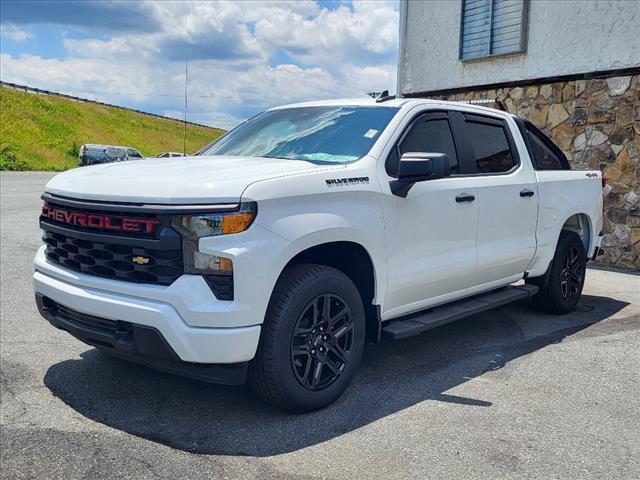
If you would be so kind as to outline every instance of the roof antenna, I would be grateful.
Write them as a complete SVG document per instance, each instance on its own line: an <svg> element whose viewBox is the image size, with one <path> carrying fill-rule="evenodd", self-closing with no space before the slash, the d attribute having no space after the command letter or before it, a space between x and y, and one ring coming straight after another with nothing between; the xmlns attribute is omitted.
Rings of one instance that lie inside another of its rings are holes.
<svg viewBox="0 0 640 480"><path fill-rule="evenodd" d="M397 97L394 95L389 95L389 91L388 90L384 90L376 99L376 103L381 103L390 100L394 99Z"/></svg>

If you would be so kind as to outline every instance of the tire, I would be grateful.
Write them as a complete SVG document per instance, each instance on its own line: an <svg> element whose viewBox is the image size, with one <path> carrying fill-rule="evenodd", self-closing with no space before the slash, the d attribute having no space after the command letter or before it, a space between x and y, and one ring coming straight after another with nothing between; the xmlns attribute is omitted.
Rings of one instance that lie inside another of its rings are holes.
<svg viewBox="0 0 640 480"><path fill-rule="evenodd" d="M349 277L334 268L313 264L293 265L283 272L274 289L267 311L257 352L249 367L248 383L257 396L280 409L295 412L306 412L323 408L338 399L347 388L360 362L365 342L365 314L359 291ZM329 302L329 310L323 307Z"/></svg>
<svg viewBox="0 0 640 480"><path fill-rule="evenodd" d="M586 267L586 256L582 240L574 231L563 230L560 235L553 259L549 267L548 280L544 285L543 277L533 278L526 282L539 286L540 290L532 299L538 309L548 313L565 314L574 310L580 298L584 284Z"/></svg>

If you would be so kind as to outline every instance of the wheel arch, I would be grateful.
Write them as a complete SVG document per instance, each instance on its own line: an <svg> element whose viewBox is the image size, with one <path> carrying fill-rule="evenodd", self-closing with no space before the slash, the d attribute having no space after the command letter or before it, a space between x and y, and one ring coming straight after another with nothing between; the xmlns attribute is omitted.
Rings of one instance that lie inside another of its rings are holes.
<svg viewBox="0 0 640 480"><path fill-rule="evenodd" d="M377 279L375 266L371 256L367 249L359 243L352 241L343 240L322 243L310 246L300 251L287 262L280 275L288 268L293 265L309 263L328 266L337 269L349 277L354 283L360 293L365 311L366 321L366 331L367 339L375 342L379 341L381 324L380 315L380 306L373 303L377 293Z"/></svg>
<svg viewBox="0 0 640 480"><path fill-rule="evenodd" d="M566 230L575 232L581 239L585 249L585 253L588 258L593 239L592 238L592 223L588 214L584 213L575 213L568 218L562 225L561 230Z"/></svg>
<svg viewBox="0 0 640 480"><path fill-rule="evenodd" d="M577 234L580 238L583 244L586 257L590 258L590 251L593 241L592 222L590 216L582 212L570 214L563 223L561 227L558 231L553 244L553 248L549 250L548 262L544 271L544 273L532 276L526 275L526 278L538 278L537 282L541 287L547 284L554 254L563 231L571 231Z"/></svg>

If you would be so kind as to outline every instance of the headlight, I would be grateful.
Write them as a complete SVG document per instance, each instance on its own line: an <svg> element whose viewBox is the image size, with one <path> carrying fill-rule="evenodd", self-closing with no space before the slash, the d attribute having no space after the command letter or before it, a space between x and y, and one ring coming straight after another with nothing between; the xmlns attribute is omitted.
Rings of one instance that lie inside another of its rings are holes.
<svg viewBox="0 0 640 480"><path fill-rule="evenodd" d="M207 214L177 215L172 218L172 226L183 236L183 253L185 273L207 274L212 273L233 273L232 260L222 257L209 255L198 251L198 242L200 238L214 236L244 232L251 225L257 213L257 205L253 203L242 203L237 211Z"/></svg>
<svg viewBox="0 0 640 480"><path fill-rule="evenodd" d="M231 259L220 256L206 254L198 251L198 239L205 237L239 233L248 229L257 215L257 205L253 203L242 203L237 211L220 213L183 215L177 215L172 218L172 225L181 235L183 239L183 256L185 273L204 275L205 279L220 300L233 300L233 263Z"/></svg>
<svg viewBox="0 0 640 480"><path fill-rule="evenodd" d="M181 233L184 237L195 240L203 237L239 233L249 228L255 217L257 212L256 203L242 203L238 211L233 212L209 214L177 215L172 218L172 226Z"/></svg>

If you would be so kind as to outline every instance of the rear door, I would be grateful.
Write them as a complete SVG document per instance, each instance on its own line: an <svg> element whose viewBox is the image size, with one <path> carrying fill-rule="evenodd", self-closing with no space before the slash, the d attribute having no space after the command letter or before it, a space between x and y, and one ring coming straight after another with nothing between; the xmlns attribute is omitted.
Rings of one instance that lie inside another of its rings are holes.
<svg viewBox="0 0 640 480"><path fill-rule="evenodd" d="M536 250L536 231L538 211L537 184L531 162L519 155L517 140L521 146L521 150L526 156L526 149L521 138L514 137L507 119L500 116L482 115L463 113L459 121L455 123L457 136L463 139L463 160L465 173L476 180L478 203L477 262L473 277L477 287L523 275ZM512 127L517 128L514 121Z"/></svg>

